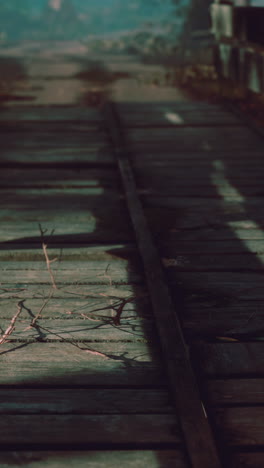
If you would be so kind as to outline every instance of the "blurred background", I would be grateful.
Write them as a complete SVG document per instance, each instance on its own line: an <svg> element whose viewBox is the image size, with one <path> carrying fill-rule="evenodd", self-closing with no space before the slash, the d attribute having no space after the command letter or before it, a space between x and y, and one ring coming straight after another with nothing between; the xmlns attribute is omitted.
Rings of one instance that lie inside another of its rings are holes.
<svg viewBox="0 0 264 468"><path fill-rule="evenodd" d="M263 113L264 75L264 0L90 0L0 0L0 103L30 101L35 104L74 104L100 102L102 95L117 94L132 101L141 91L141 98L155 99L157 93L149 88L159 87L162 100L164 87L179 88L199 98L219 99L234 99L246 104L247 109L253 105L253 112ZM256 104L247 93L252 93L260 99L260 109L256 111ZM80 100L81 93L91 97ZM166 97L171 98L171 92Z"/></svg>

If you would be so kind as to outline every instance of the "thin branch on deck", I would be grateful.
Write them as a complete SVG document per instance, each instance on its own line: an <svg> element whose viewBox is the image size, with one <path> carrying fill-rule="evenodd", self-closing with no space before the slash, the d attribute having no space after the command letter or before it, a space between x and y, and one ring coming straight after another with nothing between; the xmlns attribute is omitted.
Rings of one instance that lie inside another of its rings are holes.
<svg viewBox="0 0 264 468"><path fill-rule="evenodd" d="M0 345L6 342L7 338L8 339L15 329L15 325L17 320L23 309L23 305L25 301L24 299L17 304L17 311L15 315L13 317L8 328L6 330L0 339Z"/></svg>
<svg viewBox="0 0 264 468"><path fill-rule="evenodd" d="M57 285L56 284L53 272L51 268L51 264L57 261L59 259L55 258L51 260L49 258L47 250L47 245L44 241L44 235L46 234L47 230L42 228L41 224L39 224L40 236L41 234L42 242L42 247L44 254L46 262L48 272L50 276L52 285L54 289L58 289ZM51 232L51 236L53 234L54 230Z"/></svg>

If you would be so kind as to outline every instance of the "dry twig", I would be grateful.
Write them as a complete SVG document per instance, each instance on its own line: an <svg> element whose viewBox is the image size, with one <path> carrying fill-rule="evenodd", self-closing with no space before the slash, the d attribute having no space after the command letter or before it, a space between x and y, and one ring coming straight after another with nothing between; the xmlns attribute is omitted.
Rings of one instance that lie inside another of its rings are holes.
<svg viewBox="0 0 264 468"><path fill-rule="evenodd" d="M15 325L17 320L23 309L23 305L25 301L24 299L17 304L17 311L15 315L13 317L8 328L6 330L0 339L0 345L6 342L7 338L12 334L15 329Z"/></svg>
<svg viewBox="0 0 264 468"><path fill-rule="evenodd" d="M50 276L53 288L55 289L59 289L58 288L56 284L53 272L51 268L51 264L57 261L57 257L50 261L47 250L47 246L45 242L44 241L44 235L46 234L47 230L42 228L41 224L39 224L39 228L42 240L42 247L44 254L46 262L48 272ZM51 234L52 235L54 231L52 231Z"/></svg>

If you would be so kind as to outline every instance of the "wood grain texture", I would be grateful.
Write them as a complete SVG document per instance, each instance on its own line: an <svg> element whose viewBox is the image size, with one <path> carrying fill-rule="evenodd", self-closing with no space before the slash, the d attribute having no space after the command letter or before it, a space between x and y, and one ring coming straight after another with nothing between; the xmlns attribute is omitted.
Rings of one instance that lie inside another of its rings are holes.
<svg viewBox="0 0 264 468"><path fill-rule="evenodd" d="M69 343L18 343L8 343L1 345L0 354L1 366L0 385L40 387L55 386L68 386L72 387L87 386L115 386L136 388L142 386L162 386L166 385L165 373L160 363L158 346L151 346L151 350L147 343L131 343L127 342L109 343L95 343L73 345Z"/></svg>
<svg viewBox="0 0 264 468"><path fill-rule="evenodd" d="M107 106L105 111L110 133L113 140L116 157L122 179L128 207L144 266L154 314L161 343L162 352L165 360L171 388L184 438L193 468L220 467L220 461L212 434L203 410L197 385L190 362L178 317L175 313L169 292L161 266L159 257L141 204L137 192L133 173L129 160L129 152L126 142L123 138L122 128L114 107Z"/></svg>
<svg viewBox="0 0 264 468"><path fill-rule="evenodd" d="M172 414L173 410L170 397L166 390L158 389L105 389L101 388L93 389L23 389L0 389L0 414L12 415L47 414L53 415L60 414L88 414L93 415L98 414Z"/></svg>
<svg viewBox="0 0 264 468"><path fill-rule="evenodd" d="M97 320L102 323L112 319L116 314L119 307L122 306L121 323L123 318L126 322L131 321L131 324L139 318L147 320L151 318L151 310L147 295L142 294L138 290L138 298L136 291L128 290L123 286L116 290L116 297L113 289L105 289L101 284L101 291L98 290L98 284L96 287L98 292L90 295L85 289L86 289L84 284L84 296L73 290L73 295L69 292L67 297L66 289L53 291L56 297L52 297L48 300L49 296L41 298L42 290L42 285L39 291L39 298L35 298L34 293L37 296L36 286L32 291L32 297L28 297L27 294L31 289L24 291L25 295L14 288L13 291L1 294L0 308L0 320L10 320L13 316L19 301L25 299L23 313L20 318L22 320L29 320L41 310L40 319L61 320L67 320L70 322L73 320L81 321L86 319ZM64 298L63 291L65 292Z"/></svg>
<svg viewBox="0 0 264 468"><path fill-rule="evenodd" d="M1 109L0 116L0 120L5 122L7 121L14 122L17 124L20 122L33 122L39 121L43 123L46 122L51 122L55 121L56 123L59 121L65 122L70 121L81 121L79 122L87 121L88 123L92 121L102 121L102 116L100 112L96 109L92 108L68 107L60 107L52 106L52 110L49 106L41 107L35 107L28 106L21 108L17 107L14 109L11 108L7 109Z"/></svg>
<svg viewBox="0 0 264 468"><path fill-rule="evenodd" d="M88 143L82 146L70 147L60 147L58 146L54 148L48 147L7 148L1 149L0 166L14 165L14 163L23 167L28 167L28 165L34 165L38 167L50 167L51 164L62 167L69 165L70 167L79 165L80 166L101 165L99 166L113 165L113 158L110 147L104 143L96 144Z"/></svg>
<svg viewBox="0 0 264 468"><path fill-rule="evenodd" d="M154 450L140 450L102 451L60 451L53 452L49 451L41 452L37 451L33 452L1 452L0 457L2 468L17 468L24 465L33 468L65 468L65 466L72 468L78 467L79 468L116 468L116 466L131 468L137 467L138 468L188 468L189 464L182 450L178 449L172 450Z"/></svg>
<svg viewBox="0 0 264 468"><path fill-rule="evenodd" d="M264 372L263 366L264 352L264 348L263 343L220 343L210 344L205 343L193 346L192 353L194 362L198 367L201 374L210 376L223 377L239 376L242 377L247 375L252 377L256 375L263 378Z"/></svg>
<svg viewBox="0 0 264 468"><path fill-rule="evenodd" d="M242 133L240 128L232 127L217 127L219 128L212 127L192 128L184 127L186 128L160 129L158 132L153 129L134 129L129 131L128 138L129 142L134 150L141 149L151 150L154 146L157 149L171 150L176 147L178 151L199 151L230 150L251 149L258 150L262 143L262 138L245 128Z"/></svg>
<svg viewBox="0 0 264 468"><path fill-rule="evenodd" d="M149 341L156 341L155 325L151 319L120 319L120 324L116 324L111 316L101 319L94 316L90 317L80 316L79 320L70 319L66 320L55 320L41 319L37 321L36 325L32 327L31 323L35 313L31 310L32 315L28 313L21 316L16 322L15 329L7 341L11 342L19 340L21 342L44 341L53 341L64 342L62 341L89 343L106 341L117 342L122 341L126 342ZM10 321L0 319L0 325L3 330L8 328Z"/></svg>
<svg viewBox="0 0 264 468"><path fill-rule="evenodd" d="M231 455L231 460L230 467L233 468L262 468L264 463L264 452L259 452L255 453L253 452L251 453L235 453Z"/></svg>
<svg viewBox="0 0 264 468"><path fill-rule="evenodd" d="M11 241L19 243L25 242L30 243L41 243L39 224L48 232L46 238L48 243L74 242L76 243L105 241L114 243L131 240L131 233L130 222L125 207L124 201L120 198L120 194L110 191L98 189L78 189L58 190L54 189L46 190L37 189L15 190L10 190L1 193L2 207L0 211L0 221L2 226L0 238L1 242ZM19 198L20 211L17 211L17 202ZM107 213L105 207L106 203L108 208ZM49 235L53 229L53 235Z"/></svg>
<svg viewBox="0 0 264 468"><path fill-rule="evenodd" d="M10 444L13 445L15 440L16 444L25 444L28 448L35 444L52 447L60 445L68 446L81 445L85 444L86 448L93 448L97 444L101 446L110 445L111 447L132 444L138 445L144 447L144 444L177 444L181 443L178 424L174 415L129 415L56 415L56 417L47 415L32 415L28 416L18 415L2 415L0 420L1 442L2 446Z"/></svg>
<svg viewBox="0 0 264 468"><path fill-rule="evenodd" d="M248 404L255 405L264 404L264 378L254 379L246 379L240 378L238 379L231 379L225 380L223 379L209 380L204 383L204 386L207 398L210 405L244 405Z"/></svg>
<svg viewBox="0 0 264 468"><path fill-rule="evenodd" d="M232 446L246 446L255 447L264 445L264 407L248 407L243 408L218 408L213 411L217 429L226 444Z"/></svg>
<svg viewBox="0 0 264 468"><path fill-rule="evenodd" d="M74 261L76 262L53 263L52 270L57 284L65 284L86 283L90 284L95 283L104 283L111 284L111 282L120 284L133 283L138 283L143 282L143 275L134 267L128 265L128 262L106 262L104 261L82 262ZM23 282L29 284L45 284L50 283L50 277L44 260L41 262L0 262L0 275L7 278L12 277L12 281L16 283Z"/></svg>
<svg viewBox="0 0 264 468"><path fill-rule="evenodd" d="M1 189L4 187L38 187L46 188L59 187L63 189L77 187L82 188L105 188L120 189L119 184L119 179L118 175L113 167L106 167L98 168L93 167L89 169L84 167L80 168L62 168L56 167L50 168L43 168L40 170L33 167L25 169L26 168L6 168L0 174Z"/></svg>

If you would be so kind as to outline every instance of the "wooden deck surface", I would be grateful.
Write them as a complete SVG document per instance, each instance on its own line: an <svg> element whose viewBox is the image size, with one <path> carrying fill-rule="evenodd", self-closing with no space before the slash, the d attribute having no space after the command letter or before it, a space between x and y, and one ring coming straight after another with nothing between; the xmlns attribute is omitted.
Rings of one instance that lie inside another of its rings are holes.
<svg viewBox="0 0 264 468"><path fill-rule="evenodd" d="M0 243L0 322L2 336L18 313L14 331L0 347L1 364L0 381L0 466L27 466L31 468L75 466L106 467L192 468L173 401L142 266L113 152L113 144L103 112L94 109L63 107L47 108L29 108L2 111L0 115L1 166ZM263 269L264 253L263 190L262 184L264 139L221 107L205 103L180 102L176 103L119 103L117 107L144 211L160 255L177 314L180 320L208 417L225 468L261 468L264 462L264 388Z"/></svg>

